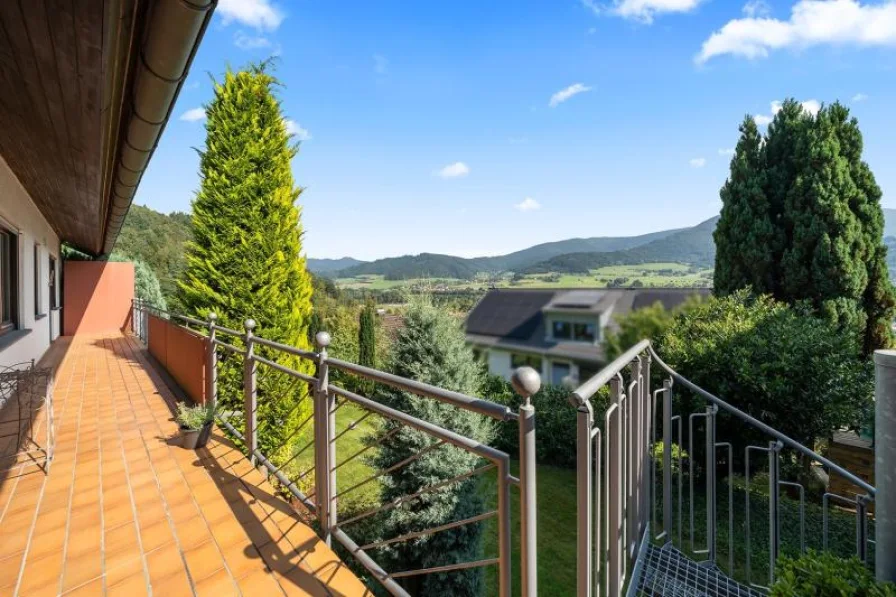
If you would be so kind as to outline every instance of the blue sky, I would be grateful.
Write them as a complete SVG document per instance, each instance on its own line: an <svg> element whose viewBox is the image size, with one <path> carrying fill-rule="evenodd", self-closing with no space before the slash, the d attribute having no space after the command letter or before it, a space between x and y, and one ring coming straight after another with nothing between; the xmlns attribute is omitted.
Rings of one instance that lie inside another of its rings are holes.
<svg viewBox="0 0 896 597"><path fill-rule="evenodd" d="M896 105L896 1L814 0L745 3L725 0L584 0L413 2L401 1L221 0L165 133L135 200L163 212L188 209L199 183L197 149L204 141L203 120L193 111L212 99L210 76L277 53L283 109L302 145L293 165L297 183L306 189L300 197L306 253L313 258L349 256L366 259L428 251L466 256L504 253L542 242L578 236L628 235L695 224L719 212L718 190L724 181L739 122L746 113L768 118L775 102L793 96L811 108L818 102L843 101L859 119L865 141L865 154L884 193L884 206L896 207L896 136L891 106Z"/></svg>

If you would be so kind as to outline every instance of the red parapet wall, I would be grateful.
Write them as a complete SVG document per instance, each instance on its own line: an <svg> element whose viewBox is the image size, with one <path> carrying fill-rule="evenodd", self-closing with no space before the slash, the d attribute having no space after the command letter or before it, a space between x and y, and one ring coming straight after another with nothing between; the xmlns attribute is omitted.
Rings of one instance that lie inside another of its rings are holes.
<svg viewBox="0 0 896 597"><path fill-rule="evenodd" d="M207 394L206 371L207 339L203 336L172 323L155 315L148 315L148 334L149 352L161 365L195 403L205 403Z"/></svg>
<svg viewBox="0 0 896 597"><path fill-rule="evenodd" d="M124 262L82 261L64 261L63 304L63 335L70 336L78 334L94 334L126 330L130 325L134 293L134 267L132 263Z"/></svg>

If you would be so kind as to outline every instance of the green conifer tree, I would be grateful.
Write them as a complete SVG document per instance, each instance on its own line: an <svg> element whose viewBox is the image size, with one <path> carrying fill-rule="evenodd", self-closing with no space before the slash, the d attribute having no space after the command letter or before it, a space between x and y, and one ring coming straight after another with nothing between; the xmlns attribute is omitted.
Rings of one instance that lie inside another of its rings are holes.
<svg viewBox="0 0 896 597"><path fill-rule="evenodd" d="M481 367L474 359L459 321L449 314L422 300L410 305L405 317L405 324L392 346L391 371L399 375L470 395L478 395L483 379ZM407 506L388 510L369 528L380 538L390 538L474 516L484 511L476 477L448 485L445 489L430 493ZM375 557L389 571L411 570L475 560L481 557L481 523L475 523L378 549ZM424 487L473 470L482 464L479 458L454 446L443 445L384 477L381 496L384 502L415 493ZM494 430L490 419L434 400L395 390L384 390L379 397L387 405L421 419L459 433L476 441L487 443L492 439ZM480 595L482 588L482 569L469 569L454 572L416 576L402 581L413 595ZM375 458L374 467L385 469L418 453L435 442L432 436L404 427L384 445ZM391 420L382 427L380 434L390 434L398 424Z"/></svg>
<svg viewBox="0 0 896 597"><path fill-rule="evenodd" d="M292 177L291 162L299 147L291 144L274 87L278 84L266 62L238 72L227 69L223 81L215 84L213 100L207 108L206 143L200 154L201 187L193 203L193 240L188 244L186 273L179 285L179 299L190 314L202 317L215 311L221 325L242 331L245 319L256 320L255 335L308 350L307 326L311 313L311 283L301 251L300 210L295 204L300 192ZM305 386L282 373L260 365L258 372L258 422L260 447L272 458L288 453L289 446L280 447L310 406ZM223 407L242 411L242 359L226 356L219 365L219 401ZM273 354L259 345L257 353L309 374L314 365L282 353Z"/></svg>
<svg viewBox="0 0 896 597"><path fill-rule="evenodd" d="M375 304L371 301L367 301L361 311L359 317L359 364L368 367L376 367L376 319Z"/></svg>
<svg viewBox="0 0 896 597"><path fill-rule="evenodd" d="M896 298L887 274L880 191L867 164L861 160L862 138L857 122L839 102L822 108L814 117L793 99L784 102L772 121L764 138L752 133L746 122L741 126L742 137L731 166L731 175L720 193L723 201L722 215L715 234L717 248L715 289L723 295L748 286L788 303L808 303L819 314L836 323L843 332L854 334L864 355L891 344L890 323L896 313ZM755 156L755 167L749 165L743 154Z"/></svg>
<svg viewBox="0 0 896 597"><path fill-rule="evenodd" d="M762 148L762 138L753 119L748 115L740 126L741 136L730 164L730 174L720 192L722 203L721 215L714 234L716 249L716 263L714 279L715 293L724 295L749 285L758 292L771 292L774 282L774 250L781 242L772 223L772 215L769 202L765 194L765 173Z"/></svg>

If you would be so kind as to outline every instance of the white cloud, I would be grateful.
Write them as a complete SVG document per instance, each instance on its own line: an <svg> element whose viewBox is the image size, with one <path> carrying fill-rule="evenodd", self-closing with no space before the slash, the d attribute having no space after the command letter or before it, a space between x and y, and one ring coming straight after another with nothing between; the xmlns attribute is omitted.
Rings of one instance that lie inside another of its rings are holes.
<svg viewBox="0 0 896 597"><path fill-rule="evenodd" d="M718 154L722 156L729 156L734 155L736 149L732 148L721 148L717 150Z"/></svg>
<svg viewBox="0 0 896 597"><path fill-rule="evenodd" d="M553 94L550 99L549 106L553 108L578 94L589 91L593 88L582 83L575 83Z"/></svg>
<svg viewBox="0 0 896 597"><path fill-rule="evenodd" d="M180 116L180 120L189 122L193 122L205 119L206 117L206 111L203 107L198 107L186 111Z"/></svg>
<svg viewBox="0 0 896 597"><path fill-rule="evenodd" d="M541 204L537 201L530 197L526 197L521 203L514 204L514 208L522 212L525 212L538 210L541 208Z"/></svg>
<svg viewBox="0 0 896 597"><path fill-rule="evenodd" d="M855 102L862 102L867 100L869 96L863 93L858 93L852 97L852 101Z"/></svg>
<svg viewBox="0 0 896 597"><path fill-rule="evenodd" d="M436 175L443 178L454 178L466 176L470 171L469 167L464 162L455 162L444 167L435 173Z"/></svg>
<svg viewBox="0 0 896 597"><path fill-rule="evenodd" d="M615 0L610 4L604 6L600 5L594 0L581 0L583 5L597 15L607 14L640 21L647 24L652 23L655 15L666 13L686 13L696 8L703 0Z"/></svg>
<svg viewBox="0 0 896 597"><path fill-rule="evenodd" d="M375 73L382 75L386 74L388 70L388 62L387 58L382 55L378 54L373 54L374 65L374 69Z"/></svg>
<svg viewBox="0 0 896 597"><path fill-rule="evenodd" d="M747 17L766 17L770 15L771 9L768 3L764 0L750 0L743 6L742 11Z"/></svg>
<svg viewBox="0 0 896 597"><path fill-rule="evenodd" d="M789 20L785 21L757 15L731 20L707 39L695 59L699 65L714 57L728 54L751 59L767 57L771 51L786 48L802 49L825 44L862 47L873 46L896 46L896 0L890 0L877 4L863 4L856 0L800 0L793 6Z"/></svg>
<svg viewBox="0 0 896 597"><path fill-rule="evenodd" d="M285 16L279 8L268 0L219 0L216 13L222 16L224 26L235 21L247 26L262 30L274 31L278 28Z"/></svg>
<svg viewBox="0 0 896 597"><path fill-rule="evenodd" d="M234 44L239 48L245 50L249 50L262 48L266 48L271 46L270 40L262 36L253 36L245 34L243 31L237 31L234 37Z"/></svg>
<svg viewBox="0 0 896 597"><path fill-rule="evenodd" d="M308 130L301 127L295 120L285 119L284 122L287 134L293 136L296 140L305 141L312 139L312 136Z"/></svg>
<svg viewBox="0 0 896 597"><path fill-rule="evenodd" d="M694 168L703 168L706 164L706 158L702 157L696 157L698 158L693 158L689 160L689 165Z"/></svg>
<svg viewBox="0 0 896 597"><path fill-rule="evenodd" d="M782 102L777 100L770 102L770 114L758 114L754 116L754 122L759 126L765 126L771 123L774 117L782 108ZM817 114L821 107L820 101L814 99L811 99L801 102L801 105L804 110L813 116Z"/></svg>

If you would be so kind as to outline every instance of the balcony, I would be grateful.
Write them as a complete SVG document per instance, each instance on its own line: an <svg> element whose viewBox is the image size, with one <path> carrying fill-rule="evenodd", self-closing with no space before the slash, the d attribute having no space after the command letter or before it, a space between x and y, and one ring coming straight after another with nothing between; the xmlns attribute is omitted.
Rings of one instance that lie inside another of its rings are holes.
<svg viewBox="0 0 896 597"><path fill-rule="evenodd" d="M133 338L117 334L60 338L39 364L55 369L54 411L56 432L55 453L48 469L23 458L12 467L5 461L0 477L0 595L74 594L181 595L279 594L296 595L363 595L367 589L252 465L223 435L215 431L208 447L194 452L170 444L178 429L171 416L176 390L149 361L145 351ZM40 438L46 422L46 407L34 419L35 437ZM2 422L14 416L4 407Z"/></svg>

